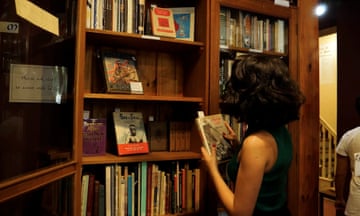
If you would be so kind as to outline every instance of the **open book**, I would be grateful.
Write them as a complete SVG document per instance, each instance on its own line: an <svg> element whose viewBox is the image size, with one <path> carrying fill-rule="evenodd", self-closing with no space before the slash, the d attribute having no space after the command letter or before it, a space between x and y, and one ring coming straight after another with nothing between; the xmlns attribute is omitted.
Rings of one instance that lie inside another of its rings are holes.
<svg viewBox="0 0 360 216"><path fill-rule="evenodd" d="M200 111L197 118L195 120L197 128L203 144L207 151L211 154L211 147L216 144L216 156L218 161L227 159L231 157L232 149L231 145L223 136L224 133L228 133L224 120L221 114L208 115L206 116Z"/></svg>

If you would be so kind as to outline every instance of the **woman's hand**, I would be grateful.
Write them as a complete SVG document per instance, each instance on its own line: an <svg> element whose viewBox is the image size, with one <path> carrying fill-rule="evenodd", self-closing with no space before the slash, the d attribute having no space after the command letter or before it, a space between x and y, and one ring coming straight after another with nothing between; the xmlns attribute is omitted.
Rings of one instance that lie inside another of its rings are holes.
<svg viewBox="0 0 360 216"><path fill-rule="evenodd" d="M239 142L236 134L231 127L226 121L225 124L225 125L228 131L228 132L226 135L224 132L223 136L226 140L230 142L233 148L234 148L241 143L239 143Z"/></svg>
<svg viewBox="0 0 360 216"><path fill-rule="evenodd" d="M214 145L215 146L211 146L211 156L208 152L205 148L206 147L201 147L201 151L203 159L204 163L205 161L206 166L210 172L217 170L217 165L216 150L216 146Z"/></svg>

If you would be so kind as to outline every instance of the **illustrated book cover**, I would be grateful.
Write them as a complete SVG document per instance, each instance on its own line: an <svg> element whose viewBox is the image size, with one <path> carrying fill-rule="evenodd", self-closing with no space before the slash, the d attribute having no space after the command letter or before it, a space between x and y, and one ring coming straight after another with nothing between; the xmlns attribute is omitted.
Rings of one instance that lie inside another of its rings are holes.
<svg viewBox="0 0 360 216"><path fill-rule="evenodd" d="M105 154L106 150L106 149L107 127L105 118L91 118L87 119L83 119L83 155L101 155Z"/></svg>
<svg viewBox="0 0 360 216"><path fill-rule="evenodd" d="M120 93L139 94L143 94L142 84L139 80L139 76L137 68L137 61L135 56L130 54L109 50L102 50L101 53L107 88L107 92L112 93Z"/></svg>
<svg viewBox="0 0 360 216"><path fill-rule="evenodd" d="M182 7L178 8L169 8L172 10L173 14L175 27L176 33L176 38L179 39L185 40L194 41L194 28L195 12L195 8L193 7Z"/></svg>
<svg viewBox="0 0 360 216"><path fill-rule="evenodd" d="M144 123L143 116L141 112L127 112L115 111L113 113L113 117L117 146L117 151L119 156L125 155L138 154L149 153L149 146L146 134Z"/></svg>
<svg viewBox="0 0 360 216"><path fill-rule="evenodd" d="M207 151L211 154L211 146L216 145L216 156L218 161L225 160L231 157L231 149L232 149L231 145L223 136L224 133L228 133L224 120L221 114L206 115L200 114L195 120L196 125L203 144Z"/></svg>
<svg viewBox="0 0 360 216"><path fill-rule="evenodd" d="M152 7L151 10L151 19L152 31L153 35L160 36L176 38L176 32L174 23L174 19L172 10L169 8Z"/></svg>

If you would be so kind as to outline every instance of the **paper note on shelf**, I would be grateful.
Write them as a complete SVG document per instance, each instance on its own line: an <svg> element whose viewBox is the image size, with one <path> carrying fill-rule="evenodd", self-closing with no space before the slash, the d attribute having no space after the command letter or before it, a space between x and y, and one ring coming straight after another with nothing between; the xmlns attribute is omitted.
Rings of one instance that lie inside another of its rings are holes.
<svg viewBox="0 0 360 216"><path fill-rule="evenodd" d="M59 36L59 21L57 17L53 15L29 1L25 0L15 0L16 8L16 13L21 17L32 23L37 26L58 36Z"/></svg>

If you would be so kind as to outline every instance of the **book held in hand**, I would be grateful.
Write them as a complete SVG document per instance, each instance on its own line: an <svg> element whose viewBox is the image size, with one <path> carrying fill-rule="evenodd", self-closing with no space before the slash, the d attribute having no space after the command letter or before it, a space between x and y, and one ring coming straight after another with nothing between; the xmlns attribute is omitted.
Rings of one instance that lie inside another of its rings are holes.
<svg viewBox="0 0 360 216"><path fill-rule="evenodd" d="M84 119L83 124L83 154L86 155L101 155L105 154L106 150L106 127L106 119L104 118L90 118L88 119Z"/></svg>
<svg viewBox="0 0 360 216"><path fill-rule="evenodd" d="M144 124L143 116L141 112L127 112L115 111L113 113L113 117L117 146L118 155L123 156L121 155L141 154L149 152L149 146L146 135Z"/></svg>
<svg viewBox="0 0 360 216"><path fill-rule="evenodd" d="M136 58L134 55L123 53L113 50L102 50L101 53L102 60L105 76L107 88L107 92L112 93L120 93L139 94L143 94L142 84L139 80L139 75L138 75Z"/></svg>
<svg viewBox="0 0 360 216"><path fill-rule="evenodd" d="M207 151L211 154L211 150L213 145L217 146L216 147L216 156L218 161L225 160L231 157L231 152L232 148L231 145L223 136L224 133L228 133L222 114L204 115L201 111L200 114L195 120L196 125L203 144Z"/></svg>

